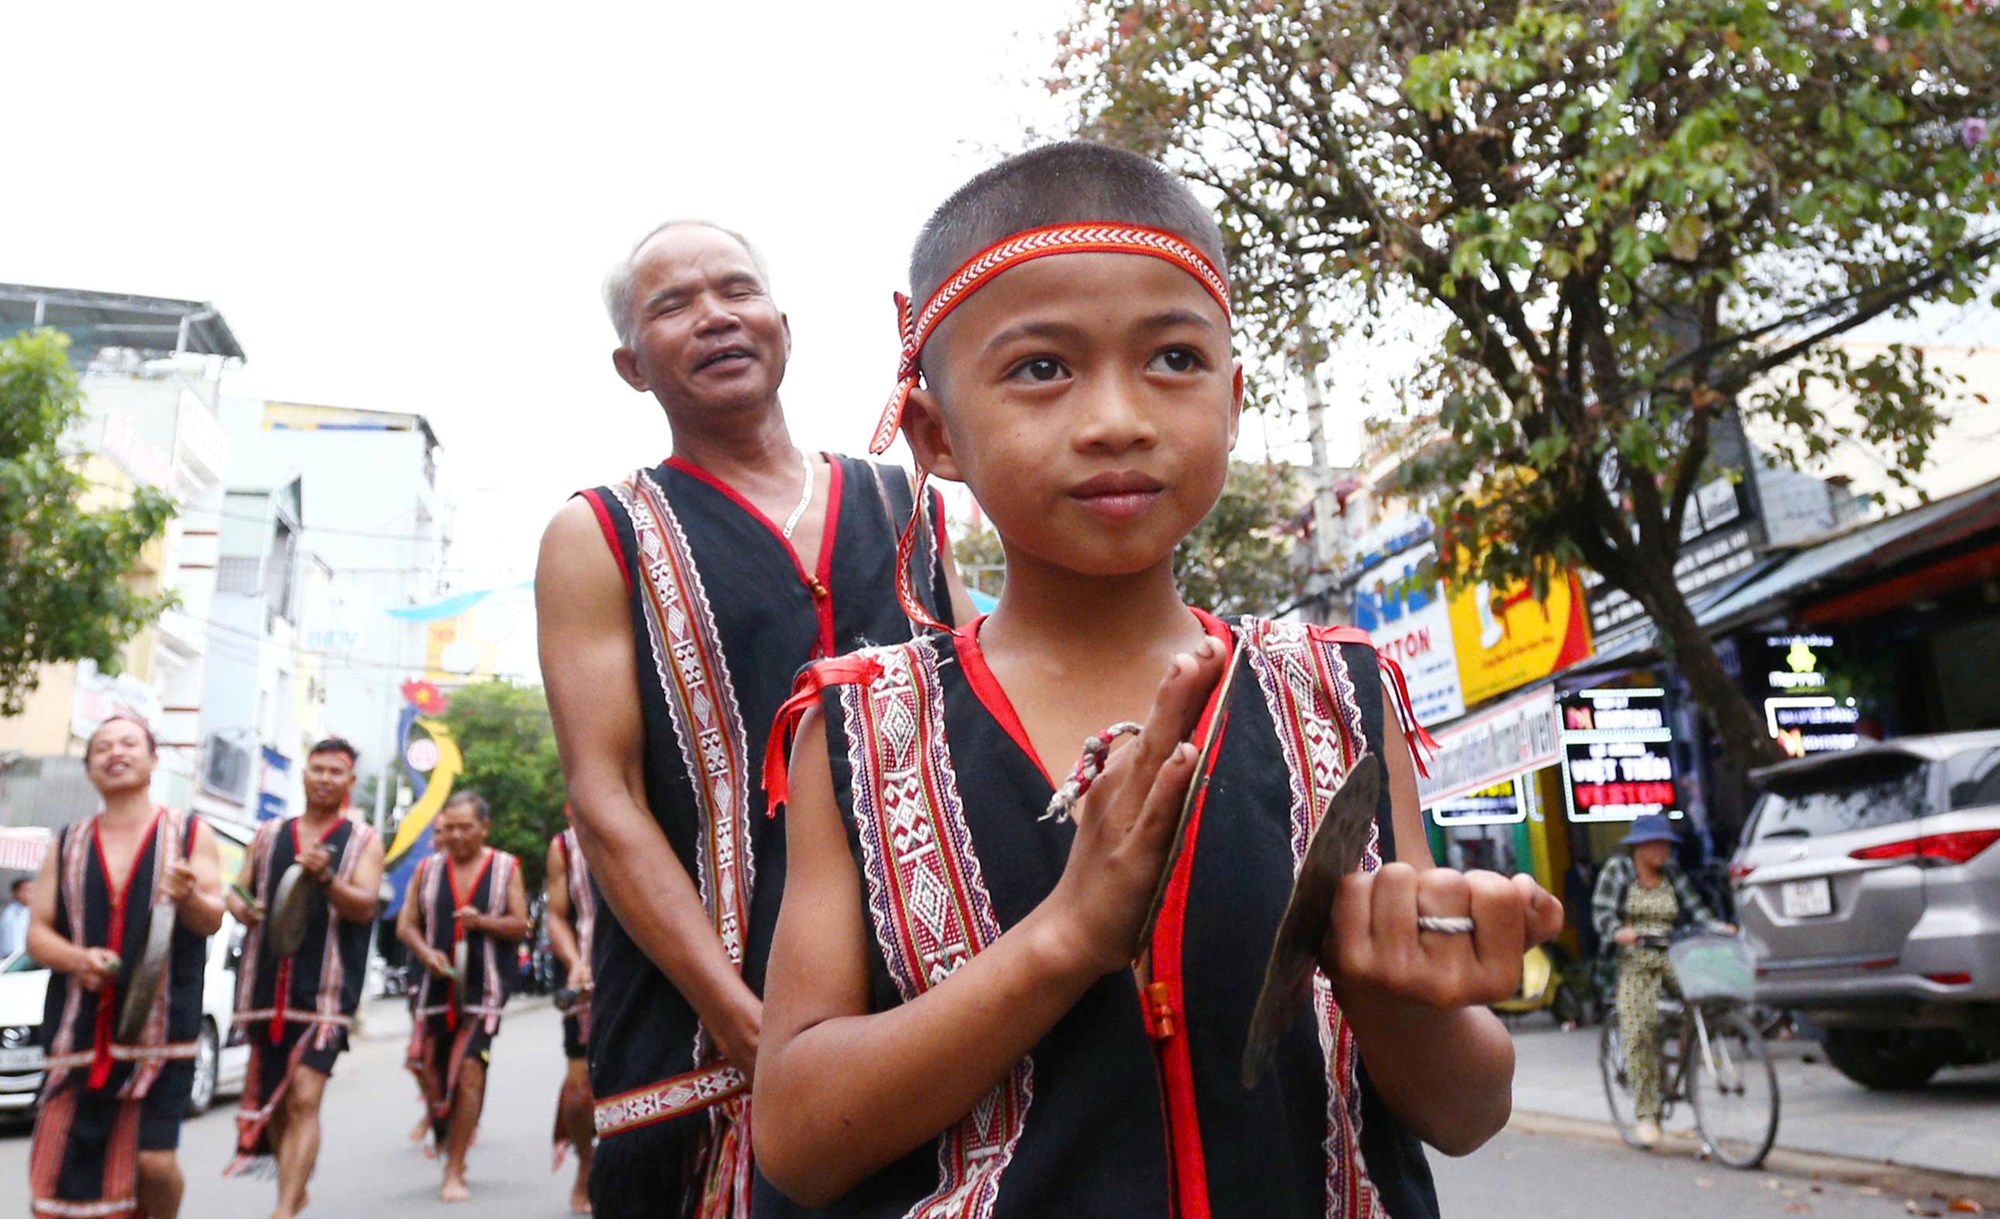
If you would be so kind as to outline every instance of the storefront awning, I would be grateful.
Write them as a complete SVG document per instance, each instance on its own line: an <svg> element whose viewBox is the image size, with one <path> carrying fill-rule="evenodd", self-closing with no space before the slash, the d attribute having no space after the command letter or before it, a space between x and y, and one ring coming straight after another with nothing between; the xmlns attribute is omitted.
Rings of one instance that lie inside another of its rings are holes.
<svg viewBox="0 0 2000 1219"><path fill-rule="evenodd" d="M1773 557L1738 580L1691 605L1698 622L1714 637L1766 618L1785 614L1817 622L1838 621L1877 613L1918 596L1946 591L1982 579L2000 577L2000 479L1947 498L1867 523ZM1648 624L1610 640L1600 640L1598 653L1580 669L1597 670L1636 663L1658 650L1659 634Z"/></svg>
<svg viewBox="0 0 2000 1219"><path fill-rule="evenodd" d="M1761 576L1701 610L1699 620L1712 630L1726 630L1787 607L1801 605L1815 594L1843 592L1860 583L1897 571L1926 556L1944 554L1981 535L2000 531L2000 479L1942 500L1848 529L1845 533L1796 552Z"/></svg>
<svg viewBox="0 0 2000 1219"><path fill-rule="evenodd" d="M38 870L53 839L52 831L43 827L0 827L0 870L31 872Z"/></svg>

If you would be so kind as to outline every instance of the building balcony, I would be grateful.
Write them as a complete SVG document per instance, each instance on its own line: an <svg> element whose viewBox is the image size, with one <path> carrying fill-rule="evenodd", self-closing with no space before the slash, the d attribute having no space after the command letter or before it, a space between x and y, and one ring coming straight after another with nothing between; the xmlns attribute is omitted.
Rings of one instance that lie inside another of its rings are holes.
<svg viewBox="0 0 2000 1219"><path fill-rule="evenodd" d="M183 607L165 610L156 621L157 638L161 645L178 653L182 659L198 659L206 653L209 631L206 622L192 614L184 602Z"/></svg>

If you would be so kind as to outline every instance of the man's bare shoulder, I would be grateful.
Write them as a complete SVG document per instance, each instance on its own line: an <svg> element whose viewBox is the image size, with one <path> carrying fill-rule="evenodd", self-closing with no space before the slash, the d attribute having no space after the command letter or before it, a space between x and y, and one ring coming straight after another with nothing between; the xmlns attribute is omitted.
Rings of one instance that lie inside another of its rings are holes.
<svg viewBox="0 0 2000 1219"><path fill-rule="evenodd" d="M556 585L570 595L601 589L623 599L623 577L595 507L581 495L569 499L554 515L544 532L537 562L537 590Z"/></svg>

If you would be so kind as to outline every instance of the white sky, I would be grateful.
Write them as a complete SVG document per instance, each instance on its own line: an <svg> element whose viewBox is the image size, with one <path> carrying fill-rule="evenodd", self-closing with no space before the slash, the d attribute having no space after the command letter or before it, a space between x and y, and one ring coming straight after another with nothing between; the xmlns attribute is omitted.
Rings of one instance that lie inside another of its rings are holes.
<svg viewBox="0 0 2000 1219"><path fill-rule="evenodd" d="M63 3L8 10L11 178L0 198L0 280L206 300L219 306L249 356L225 381L225 393L426 414L444 443L446 488L458 500L453 582L476 588L527 575L541 527L568 493L662 458L669 442L658 406L618 382L607 358L615 340L598 300L601 275L650 226L672 216L704 216L744 231L764 249L797 343L784 394L796 438L813 447L859 450L893 381L896 344L890 293L901 286L908 245L928 211L965 177L1062 122L1041 82L1075 1L692 4L657 2L524 7L434 3L298 5L190 3L127 9Z"/></svg>

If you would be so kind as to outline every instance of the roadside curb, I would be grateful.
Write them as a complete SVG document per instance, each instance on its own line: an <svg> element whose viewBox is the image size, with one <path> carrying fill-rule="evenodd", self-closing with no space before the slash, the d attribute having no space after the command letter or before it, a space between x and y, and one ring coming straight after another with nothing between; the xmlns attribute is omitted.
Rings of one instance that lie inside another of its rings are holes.
<svg viewBox="0 0 2000 1219"><path fill-rule="evenodd" d="M1776 1177L1835 1182L1910 1199L1909 1214L1945 1214L1947 1201L1966 1198L1987 1210L2000 1210L2000 1176L1977 1175L1779 1147L1771 1150L1760 1172ZM1516 1109L1508 1128L1522 1134L1585 1139L1624 1148L1628 1147L1611 1123ZM1690 1132L1668 1131L1662 1145L1650 1153L1700 1161L1701 1140ZM1714 1163L1717 1173L1744 1171ZM1629 1148L1634 1155L1648 1153Z"/></svg>

